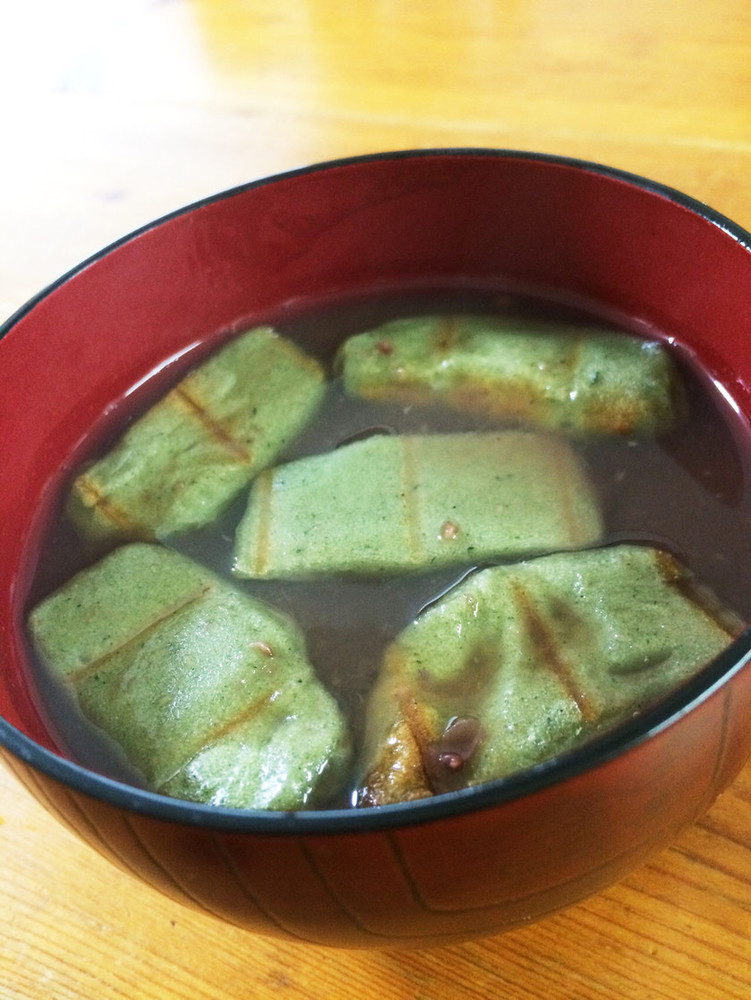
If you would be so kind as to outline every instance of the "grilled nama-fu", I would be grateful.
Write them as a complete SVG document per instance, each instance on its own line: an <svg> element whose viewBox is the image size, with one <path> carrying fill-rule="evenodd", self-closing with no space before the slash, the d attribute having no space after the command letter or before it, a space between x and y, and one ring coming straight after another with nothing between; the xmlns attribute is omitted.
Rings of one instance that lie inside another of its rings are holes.
<svg viewBox="0 0 751 1000"><path fill-rule="evenodd" d="M640 712L717 655L741 625L693 580L673 556L655 548L624 545L574 553L562 553L475 572L446 597L426 609L386 650L381 674L370 697L359 796L362 805L376 805L423 797L500 777L536 764L570 748L602 728Z"/></svg>
<svg viewBox="0 0 751 1000"><path fill-rule="evenodd" d="M211 523L262 468L269 464L308 421L324 396L324 372L317 362L269 327L258 327L234 338L180 382L127 430L115 447L76 478L68 502L68 514L84 536L108 541L163 538Z"/></svg>
<svg viewBox="0 0 751 1000"><path fill-rule="evenodd" d="M596 496L576 452L562 437L526 431L422 435L379 435L343 446L330 453L305 458L265 470L252 485L248 507L237 531L234 570L238 576L250 578L300 578L337 573L379 575L510 558L591 544L600 538L602 528Z"/></svg>
<svg viewBox="0 0 751 1000"><path fill-rule="evenodd" d="M174 551L146 543L134 543L121 547L75 577L34 609L29 617L30 635L43 664L73 692L85 716L115 741L153 789L175 797L235 808L297 809L313 805L335 792L348 763L350 738L336 703L318 681L307 658L303 635L287 617L240 592Z"/></svg>
<svg viewBox="0 0 751 1000"><path fill-rule="evenodd" d="M673 426L682 413L682 384L671 356L661 344L612 330L500 316L450 315L401 318L345 340L337 359L348 394L372 400L450 405L456 409L577 432L634 435L659 433Z"/></svg>

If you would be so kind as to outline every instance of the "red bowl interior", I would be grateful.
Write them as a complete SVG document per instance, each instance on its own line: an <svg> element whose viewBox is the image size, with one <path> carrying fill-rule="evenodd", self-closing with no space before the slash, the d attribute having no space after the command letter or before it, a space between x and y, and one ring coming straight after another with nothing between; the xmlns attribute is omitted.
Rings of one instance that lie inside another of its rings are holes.
<svg viewBox="0 0 751 1000"><path fill-rule="evenodd" d="M302 170L240 188L180 211L110 247L47 289L6 324L0 347L0 430L2 434L2 488L0 492L0 715L14 727L49 751L55 748L30 693L22 624L33 564L60 479L94 426L151 373L204 339L246 320L269 317L295 303L309 303L371 289L465 281L468 285L507 287L584 303L661 331L695 353L746 415L751 415L751 237L710 210L672 191L616 171L553 157L501 152L448 150L366 157ZM716 685L749 651L745 637L707 680Z"/></svg>

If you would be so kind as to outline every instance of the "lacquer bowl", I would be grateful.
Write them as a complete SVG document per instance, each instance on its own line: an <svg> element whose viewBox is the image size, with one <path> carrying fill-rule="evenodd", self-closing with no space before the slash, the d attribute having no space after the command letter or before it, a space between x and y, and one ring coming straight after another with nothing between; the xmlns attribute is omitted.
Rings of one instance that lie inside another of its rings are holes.
<svg viewBox="0 0 751 1000"><path fill-rule="evenodd" d="M293 813L234 811L169 799L114 781L65 758L36 706L23 627L31 574L61 480L90 429L148 375L204 336L296 303L314 303L361 291L449 283L512 288L579 303L655 327L696 355L741 412L751 418L751 236L710 209L674 191L618 170L552 156L489 150L441 150L394 153L333 162L254 182L190 206L136 232L87 261L30 301L4 326L0 343L0 552L0 738L5 763L48 810L119 867L183 903L260 933L337 946L386 948L433 945L489 935L544 917L617 881L700 816L738 772L751 752L751 633L747 632L671 697L592 742L512 778L431 799L372 809Z"/></svg>

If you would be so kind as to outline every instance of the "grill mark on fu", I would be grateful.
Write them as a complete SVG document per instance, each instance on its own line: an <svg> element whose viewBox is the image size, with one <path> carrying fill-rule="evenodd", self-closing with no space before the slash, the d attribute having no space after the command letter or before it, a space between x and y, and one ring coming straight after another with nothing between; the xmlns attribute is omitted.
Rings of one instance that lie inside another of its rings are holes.
<svg viewBox="0 0 751 1000"><path fill-rule="evenodd" d="M191 762L198 754L216 744L236 730L260 715L270 702L277 690L272 684L267 690L249 702L233 716L218 723L202 734L199 740L194 741L193 746L185 748L184 761L178 768L160 782L157 790L161 791L177 774L189 767Z"/></svg>
<svg viewBox="0 0 751 1000"><path fill-rule="evenodd" d="M98 511L105 518L122 530L135 535L144 534L136 523L127 515L125 511L111 500L91 477L83 475L78 478L78 486L84 504Z"/></svg>
<svg viewBox="0 0 751 1000"><path fill-rule="evenodd" d="M252 557L252 567L253 573L259 576L263 574L268 565L271 553L272 541L271 535L272 529L272 503L274 488L274 469L265 469L257 478L253 488L255 495L259 497L259 510L254 535L254 541L255 545Z"/></svg>
<svg viewBox="0 0 751 1000"><path fill-rule="evenodd" d="M252 460L252 454L248 447L236 440L221 422L211 415L208 409L188 392L184 386L176 386L169 395L177 404L182 406L187 413L196 418L201 425L216 442L227 451L239 462L243 464L250 464Z"/></svg>
<svg viewBox="0 0 751 1000"><path fill-rule="evenodd" d="M205 584L168 608L136 632L126 638L104 654L68 674L68 682L75 686L99 671L107 669L107 665L120 653L132 646L142 642L162 625L176 615L188 608L199 603L214 588L209 584ZM207 729L186 753L186 761L192 760L198 753L216 743L260 714L269 703L276 692L276 685L270 684L262 693L248 702L234 715ZM273 650L266 643L256 642L251 644L265 660L273 656ZM160 781L158 790L164 787L177 771Z"/></svg>
<svg viewBox="0 0 751 1000"><path fill-rule="evenodd" d="M572 667L558 646L554 632L530 600L528 594L518 582L513 585L513 597L532 643L538 653L537 661L542 669L548 669L561 684L568 696L573 700L585 721L589 723L595 722L598 714L595 706L578 683Z"/></svg>
<svg viewBox="0 0 751 1000"><path fill-rule="evenodd" d="M66 679L75 686L94 674L98 671L106 668L107 663L129 647L143 641L161 625L180 612L203 599L212 589L211 584L204 584L198 589L189 593L180 600L167 608L140 629L124 639L115 646L104 653L75 670L69 672Z"/></svg>
<svg viewBox="0 0 751 1000"><path fill-rule="evenodd" d="M243 465L250 465L253 461L253 453L246 443L242 443L235 438L220 421L213 417L207 408L187 391L184 386L176 386L164 399L181 408L203 428L214 442L231 456L233 460ZM86 475L81 475L78 481L80 493L86 504L97 511L119 529L135 537L152 538L152 533L145 530L129 516L128 512L110 498L94 479Z"/></svg>

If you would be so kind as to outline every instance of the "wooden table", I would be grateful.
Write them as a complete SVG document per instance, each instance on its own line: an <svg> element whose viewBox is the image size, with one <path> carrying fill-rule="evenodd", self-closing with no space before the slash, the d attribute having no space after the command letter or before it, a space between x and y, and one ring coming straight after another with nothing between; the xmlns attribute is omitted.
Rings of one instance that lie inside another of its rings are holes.
<svg viewBox="0 0 751 1000"><path fill-rule="evenodd" d="M489 146L556 152L625 168L680 188L751 228L751 4L746 0L428 0L285 0L27 0L1 8L0 314L5 317L59 273L126 232L194 199L273 172L343 155L406 147ZM114 869L62 829L4 770L0 770L0 997L27 998L349 998L491 998L709 1000L751 997L751 772L750 765L707 815L672 846L611 890L528 929L464 946L417 952L338 952L257 938L172 903Z"/></svg>

